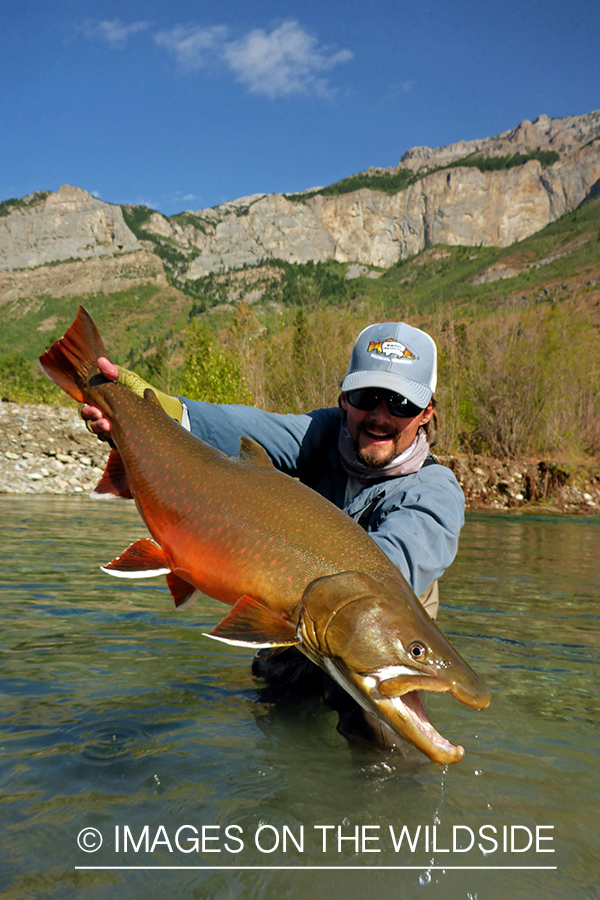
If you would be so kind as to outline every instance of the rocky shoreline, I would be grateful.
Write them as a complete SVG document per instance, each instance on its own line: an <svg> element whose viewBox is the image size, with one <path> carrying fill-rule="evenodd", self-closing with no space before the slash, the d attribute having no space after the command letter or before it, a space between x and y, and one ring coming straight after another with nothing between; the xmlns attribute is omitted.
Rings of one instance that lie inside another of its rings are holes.
<svg viewBox="0 0 600 900"><path fill-rule="evenodd" d="M104 470L109 448L88 432L74 407L57 407L40 404L19 404L5 401L0 403L0 494L72 494L90 492L98 482Z"/></svg>
<svg viewBox="0 0 600 900"><path fill-rule="evenodd" d="M88 432L74 408L0 402L0 494L79 494L91 492L102 475L108 455L108 447ZM548 460L496 460L480 456L440 457L440 462L452 468L464 490L469 510L502 510L575 514L600 515L600 468L586 468L570 469L559 462Z"/></svg>

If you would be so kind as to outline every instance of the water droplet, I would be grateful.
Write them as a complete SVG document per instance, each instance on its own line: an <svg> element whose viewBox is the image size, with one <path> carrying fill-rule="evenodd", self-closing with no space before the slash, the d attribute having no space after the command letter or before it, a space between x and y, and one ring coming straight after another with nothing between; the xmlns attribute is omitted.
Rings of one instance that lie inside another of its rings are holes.
<svg viewBox="0 0 600 900"><path fill-rule="evenodd" d="M345 826L349 826L351 823L350 824L350 819L347 817L346 817L342 820L342 824Z"/></svg>
<svg viewBox="0 0 600 900"><path fill-rule="evenodd" d="M419 876L419 883L423 886L430 883L432 878L430 870L427 870L420 875Z"/></svg>

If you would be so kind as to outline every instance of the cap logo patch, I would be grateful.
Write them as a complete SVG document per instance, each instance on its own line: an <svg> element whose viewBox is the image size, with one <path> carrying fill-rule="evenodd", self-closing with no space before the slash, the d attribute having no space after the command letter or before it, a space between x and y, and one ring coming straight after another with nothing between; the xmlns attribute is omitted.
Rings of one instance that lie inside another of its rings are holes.
<svg viewBox="0 0 600 900"><path fill-rule="evenodd" d="M370 341L367 352L372 354L375 359L378 356L383 355L389 358L399 360L413 360L417 359L417 355L400 342L390 338L379 342Z"/></svg>

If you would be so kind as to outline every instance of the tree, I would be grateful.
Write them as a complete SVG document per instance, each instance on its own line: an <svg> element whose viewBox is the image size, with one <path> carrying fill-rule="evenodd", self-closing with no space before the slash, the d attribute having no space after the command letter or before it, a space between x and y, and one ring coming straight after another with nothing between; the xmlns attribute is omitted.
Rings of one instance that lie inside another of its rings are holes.
<svg viewBox="0 0 600 900"><path fill-rule="evenodd" d="M184 372L182 380L182 393L191 399L223 404L249 404L253 401L246 382L241 360L236 351L228 348L213 335L205 323L194 320L188 328L186 334L184 361Z"/></svg>

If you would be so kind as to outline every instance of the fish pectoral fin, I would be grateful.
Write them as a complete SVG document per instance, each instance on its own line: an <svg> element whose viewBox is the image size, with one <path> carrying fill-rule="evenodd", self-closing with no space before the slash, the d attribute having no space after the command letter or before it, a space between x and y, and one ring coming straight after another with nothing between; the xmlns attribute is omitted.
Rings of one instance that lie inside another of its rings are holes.
<svg viewBox="0 0 600 900"><path fill-rule="evenodd" d="M244 594L235 604L227 616L206 636L232 644L254 647L269 647L288 646L299 643L296 628L292 622L280 614L274 612L260 601Z"/></svg>
<svg viewBox="0 0 600 900"><path fill-rule="evenodd" d="M272 468L273 464L271 459L265 449L259 443L252 439L244 436L240 438L240 443L239 458L244 461Z"/></svg>
<svg viewBox="0 0 600 900"><path fill-rule="evenodd" d="M101 568L105 572L118 577L129 578L146 578L170 573L170 566L163 550L156 542L148 538L144 538L136 541L129 545L123 553Z"/></svg>
<svg viewBox="0 0 600 900"><path fill-rule="evenodd" d="M122 458L118 450L113 448L110 453L105 470L100 481L92 493L92 497L96 496L113 495L118 496L124 499L132 499L132 494L128 484L127 478Z"/></svg>
<svg viewBox="0 0 600 900"><path fill-rule="evenodd" d="M196 587L179 576L172 571L168 571L166 576L167 584L172 596L177 609L183 608L192 604L202 594Z"/></svg>

